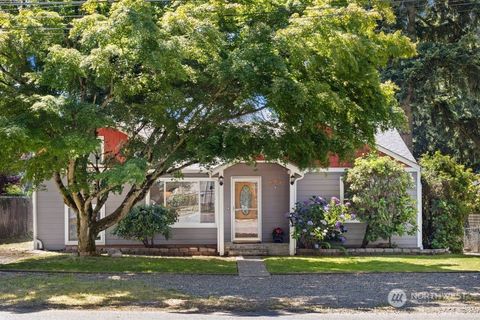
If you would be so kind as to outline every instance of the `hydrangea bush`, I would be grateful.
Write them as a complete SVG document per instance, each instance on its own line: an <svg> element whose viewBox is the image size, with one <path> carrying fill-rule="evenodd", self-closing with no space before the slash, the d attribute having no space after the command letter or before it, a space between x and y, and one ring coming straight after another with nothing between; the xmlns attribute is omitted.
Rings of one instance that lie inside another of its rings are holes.
<svg viewBox="0 0 480 320"><path fill-rule="evenodd" d="M294 211L289 214L289 219L294 228L293 237L299 242L300 246L307 248L315 248L328 241L338 241L342 243L346 241L344 234L347 230L344 225L345 221L355 218L355 215L349 213L349 204L342 205L337 197L332 197L330 202L321 197L315 196L308 200L296 203Z"/></svg>

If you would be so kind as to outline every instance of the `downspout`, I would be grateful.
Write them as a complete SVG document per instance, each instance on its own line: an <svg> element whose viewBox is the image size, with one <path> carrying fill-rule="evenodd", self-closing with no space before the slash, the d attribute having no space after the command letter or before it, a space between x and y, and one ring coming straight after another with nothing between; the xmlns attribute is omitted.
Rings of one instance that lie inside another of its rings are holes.
<svg viewBox="0 0 480 320"><path fill-rule="evenodd" d="M417 224L417 247L421 249L423 249L423 232L422 227L423 229L422 222L423 215L422 210L422 194L421 173L421 169L420 167L417 171Z"/></svg>
<svg viewBox="0 0 480 320"><path fill-rule="evenodd" d="M32 194L32 210L33 236L33 241L32 245L34 251L35 250L37 249L37 192L35 189Z"/></svg>

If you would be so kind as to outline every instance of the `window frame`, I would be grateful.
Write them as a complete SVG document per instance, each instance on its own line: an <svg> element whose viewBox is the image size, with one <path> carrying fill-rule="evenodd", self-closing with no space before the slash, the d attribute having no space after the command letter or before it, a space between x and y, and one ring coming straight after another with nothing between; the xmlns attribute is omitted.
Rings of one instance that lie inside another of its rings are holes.
<svg viewBox="0 0 480 320"><path fill-rule="evenodd" d="M343 205L345 201L345 196L344 175L341 175L339 178L339 182L340 186L339 191L339 199L341 204ZM354 219L346 220L345 223L361 223L361 221L357 218Z"/></svg>
<svg viewBox="0 0 480 320"><path fill-rule="evenodd" d="M196 222L182 222L178 221L172 225L172 228L217 228L218 214L219 206L218 191L219 185L217 179L204 177L186 177L181 179L169 178L161 178L157 179L156 183L162 182L164 187L163 202L164 206L166 202L166 182L196 182L200 184L200 182L213 182L215 187L214 192L214 212L215 222L211 223L211 222L206 223ZM201 214L201 195L199 191L198 196L199 203L198 201L198 213ZM150 189L146 196L146 203L151 205Z"/></svg>
<svg viewBox="0 0 480 320"><path fill-rule="evenodd" d="M69 213L70 207L66 205L64 205L64 218L65 228L64 226L65 234L65 245L78 245L78 240L69 240ZM100 245L104 245L105 243L105 234L106 234L105 230L104 230L99 233L100 237L100 239L95 241L96 244ZM104 204L100 211L100 218L104 218L105 216L106 209L106 205ZM94 205L96 204L91 204Z"/></svg>

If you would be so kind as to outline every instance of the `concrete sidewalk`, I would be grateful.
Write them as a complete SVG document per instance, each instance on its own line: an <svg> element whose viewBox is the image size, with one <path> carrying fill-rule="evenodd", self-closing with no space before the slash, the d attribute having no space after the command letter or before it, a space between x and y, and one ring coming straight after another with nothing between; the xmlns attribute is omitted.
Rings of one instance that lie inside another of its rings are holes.
<svg viewBox="0 0 480 320"><path fill-rule="evenodd" d="M238 273L240 277L268 277L271 275L268 271L262 258L258 257L237 257L237 263Z"/></svg>
<svg viewBox="0 0 480 320"><path fill-rule="evenodd" d="M62 320L66 319L73 320L95 320L99 319L106 320L161 320L165 319L174 320L190 320L194 319L203 320L215 320L246 319L264 320L268 319L291 320L374 320L437 320L441 319L456 320L471 320L478 319L478 315L474 313L457 313L450 311L444 311L436 313L397 313L383 312L379 313L373 312L326 313L279 314L270 312L248 313L239 313L233 314L229 313L187 314L156 311L90 311L68 310L46 310L48 311L21 313L0 312L0 319L5 320Z"/></svg>

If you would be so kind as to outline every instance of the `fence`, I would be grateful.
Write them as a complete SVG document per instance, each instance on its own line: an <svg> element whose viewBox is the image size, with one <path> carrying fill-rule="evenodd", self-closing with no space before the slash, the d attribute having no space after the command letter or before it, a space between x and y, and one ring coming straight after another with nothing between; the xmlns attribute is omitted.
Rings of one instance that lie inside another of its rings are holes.
<svg viewBox="0 0 480 320"><path fill-rule="evenodd" d="M0 239L5 239L24 236L32 231L32 207L30 199L26 197L0 197Z"/></svg>
<svg viewBox="0 0 480 320"><path fill-rule="evenodd" d="M469 252L480 252L480 226L476 226L478 227L471 227L465 228L464 250L464 251Z"/></svg>

